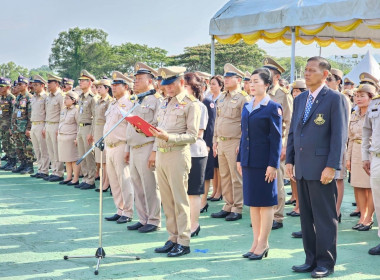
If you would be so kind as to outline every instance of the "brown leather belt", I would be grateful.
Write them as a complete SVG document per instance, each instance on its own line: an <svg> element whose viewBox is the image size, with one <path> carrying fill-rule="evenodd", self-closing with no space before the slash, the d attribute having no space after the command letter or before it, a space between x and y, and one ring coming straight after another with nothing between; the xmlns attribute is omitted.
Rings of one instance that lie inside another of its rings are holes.
<svg viewBox="0 0 380 280"><path fill-rule="evenodd" d="M154 141L152 141L139 145L133 146L132 149L138 149L150 144L154 143Z"/></svg>
<svg viewBox="0 0 380 280"><path fill-rule="evenodd" d="M126 142L124 141L118 141L120 142L112 143L106 143L107 148L114 148L122 144L126 144Z"/></svg>
<svg viewBox="0 0 380 280"><path fill-rule="evenodd" d="M360 139L357 139L353 140L353 141L358 144L362 144L362 140Z"/></svg>
<svg viewBox="0 0 380 280"><path fill-rule="evenodd" d="M174 146L172 147L162 148L158 147L157 150L158 151L162 153L165 153L173 151L177 151L181 150L186 146Z"/></svg>

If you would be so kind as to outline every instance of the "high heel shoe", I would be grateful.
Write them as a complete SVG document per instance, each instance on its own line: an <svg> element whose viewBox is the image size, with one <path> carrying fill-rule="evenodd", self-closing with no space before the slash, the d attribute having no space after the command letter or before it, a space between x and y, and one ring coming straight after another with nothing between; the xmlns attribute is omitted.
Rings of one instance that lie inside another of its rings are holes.
<svg viewBox="0 0 380 280"><path fill-rule="evenodd" d="M214 198L213 196L209 196L208 198L207 196L207 201L208 201Z"/></svg>
<svg viewBox="0 0 380 280"><path fill-rule="evenodd" d="M369 231L371 229L374 222L372 222L368 225L363 225L356 230L360 231Z"/></svg>
<svg viewBox="0 0 380 280"><path fill-rule="evenodd" d="M341 219L342 215L340 212L340 215L338 217L338 223L341 223Z"/></svg>
<svg viewBox="0 0 380 280"><path fill-rule="evenodd" d="M109 188L110 190L110 186L109 186L104 190L103 191L103 192L107 192L108 190ZM100 189L95 189L96 192L100 192Z"/></svg>
<svg viewBox="0 0 380 280"><path fill-rule="evenodd" d="M193 232L191 233L191 237L194 237L196 235L197 237L199 233L201 228L200 229L200 224L197 229Z"/></svg>
<svg viewBox="0 0 380 280"><path fill-rule="evenodd" d="M200 209L200 213L208 212L207 211L209 206L207 202L206 205L202 208Z"/></svg>
<svg viewBox="0 0 380 280"><path fill-rule="evenodd" d="M214 198L216 197L211 198L210 201L218 201L222 200L222 195L218 198Z"/></svg>
<svg viewBox="0 0 380 280"><path fill-rule="evenodd" d="M258 255L254 254L254 253L250 256L248 257L250 261L251 260L261 260L262 258L266 258L268 256L269 248L270 247L266 248L262 254Z"/></svg>

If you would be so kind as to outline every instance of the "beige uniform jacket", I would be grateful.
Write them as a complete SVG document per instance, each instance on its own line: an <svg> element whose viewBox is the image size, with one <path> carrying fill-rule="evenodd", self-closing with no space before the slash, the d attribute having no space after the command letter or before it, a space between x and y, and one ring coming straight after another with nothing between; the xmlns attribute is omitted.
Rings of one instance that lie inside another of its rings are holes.
<svg viewBox="0 0 380 280"><path fill-rule="evenodd" d="M58 123L60 119L60 114L63 107L63 96L61 90L57 90L54 94L50 92L45 100L46 118L46 122L51 123Z"/></svg>
<svg viewBox="0 0 380 280"><path fill-rule="evenodd" d="M106 118L106 122L104 128L103 135L107 133L119 120L123 118L122 113L121 115L120 108L124 111L128 111L129 109L133 107L133 104L126 95L119 99L111 102L108 109L105 114ZM107 136L105 140L106 146L109 145L115 144L121 141L126 142L126 134L128 122L124 120Z"/></svg>
<svg viewBox="0 0 380 280"><path fill-rule="evenodd" d="M79 128L78 124L79 116L78 106L72 105L70 108L64 107L61 112L59 126L58 130L59 134L71 135L75 134L75 136L78 132Z"/></svg>
<svg viewBox="0 0 380 280"><path fill-rule="evenodd" d="M249 102L250 98L247 93L238 89L230 92L227 91L222 93L222 94L217 101L217 113L215 123L214 135L213 139L213 143L218 143L218 137L231 138L239 139L241 136L241 114L245 103Z"/></svg>
<svg viewBox="0 0 380 280"><path fill-rule="evenodd" d="M46 92L43 91L39 94L35 93L32 98L31 101L31 122L45 122L46 116L46 100L47 96Z"/></svg>
<svg viewBox="0 0 380 280"><path fill-rule="evenodd" d="M165 98L157 114L158 128L164 130L169 134L169 138L167 142L161 139L156 138L154 146L160 148L167 148L177 146L186 146L184 145L195 143L197 138L200 121L200 109L196 98L188 95L185 90L183 91L173 98Z"/></svg>
<svg viewBox="0 0 380 280"><path fill-rule="evenodd" d="M94 120L93 125L104 125L106 121L106 118L105 113L107 110L109 106L109 105L113 100L113 98L109 95L107 95L104 99L100 98L96 101L95 108L95 114L93 120Z"/></svg>
<svg viewBox="0 0 380 280"><path fill-rule="evenodd" d="M83 124L93 124L93 120L95 115L95 106L97 101L97 97L90 90L85 93L82 92L79 97L78 101L79 109L79 125ZM93 134L94 126L92 125L91 134L92 136Z"/></svg>
<svg viewBox="0 0 380 280"><path fill-rule="evenodd" d="M163 98L159 93L144 98L140 106L136 107L136 108L132 113L132 115L139 116L147 122L156 127L157 125L157 114L161 106ZM156 137L146 137L145 134L136 132L135 128L129 123L127 130L127 144L126 151L129 152L130 148L135 146L144 144L150 142L154 142Z"/></svg>
<svg viewBox="0 0 380 280"><path fill-rule="evenodd" d="M380 97L372 100L367 110L363 126L362 137L362 161L370 160L370 154L371 152L376 154L380 153Z"/></svg>

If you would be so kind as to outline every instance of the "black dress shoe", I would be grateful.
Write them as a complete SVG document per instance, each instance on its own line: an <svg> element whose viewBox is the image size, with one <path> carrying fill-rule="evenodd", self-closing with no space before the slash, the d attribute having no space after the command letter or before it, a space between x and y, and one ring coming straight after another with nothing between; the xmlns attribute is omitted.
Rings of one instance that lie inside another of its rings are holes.
<svg viewBox="0 0 380 280"><path fill-rule="evenodd" d="M109 217L105 217L105 220L110 221L117 221L121 216L117 214L112 215L114 216Z"/></svg>
<svg viewBox="0 0 380 280"><path fill-rule="evenodd" d="M38 178L38 177L40 173L36 173L34 174L30 174L30 177L34 178Z"/></svg>
<svg viewBox="0 0 380 280"><path fill-rule="evenodd" d="M290 205L296 202L296 200L289 200L285 202L285 205Z"/></svg>
<svg viewBox="0 0 380 280"><path fill-rule="evenodd" d="M213 218L225 218L232 212L228 212L226 211L222 210L216 213L212 213L211 216Z"/></svg>
<svg viewBox="0 0 380 280"><path fill-rule="evenodd" d="M225 219L227 221L235 221L239 219L242 219L242 214L238 213L231 212L231 213L226 216Z"/></svg>
<svg viewBox="0 0 380 280"><path fill-rule="evenodd" d="M357 204L358 203L354 202L353 201L352 206L357 206Z"/></svg>
<svg viewBox="0 0 380 280"><path fill-rule="evenodd" d="M200 213L203 213L208 211L209 204L207 202L206 205L202 208L200 209Z"/></svg>
<svg viewBox="0 0 380 280"><path fill-rule="evenodd" d="M67 185L74 186L78 186L79 185L79 181L73 183L71 180L68 184L67 182Z"/></svg>
<svg viewBox="0 0 380 280"><path fill-rule="evenodd" d="M150 224L147 224L143 226L138 229L138 232L143 233L147 233L152 232L158 230L158 226Z"/></svg>
<svg viewBox="0 0 380 280"><path fill-rule="evenodd" d="M95 178L95 181L99 181L100 180L100 176L99 176Z"/></svg>
<svg viewBox="0 0 380 280"><path fill-rule="evenodd" d="M276 230L282 228L283 227L283 223L277 222L278 221L273 221L272 228L272 230Z"/></svg>
<svg viewBox="0 0 380 280"><path fill-rule="evenodd" d="M299 217L300 215L301 214L294 211L293 212L290 216L293 217Z"/></svg>
<svg viewBox="0 0 380 280"><path fill-rule="evenodd" d="M333 269L331 270L327 268L318 266L312 271L311 276L313 278L321 278L326 277L333 273L334 271Z"/></svg>
<svg viewBox="0 0 380 280"><path fill-rule="evenodd" d="M302 238L302 231L297 231L299 232L292 232L291 236L292 234L292 237L297 238Z"/></svg>
<svg viewBox="0 0 380 280"><path fill-rule="evenodd" d="M250 252L250 251L242 255L244 259L245 258L249 258L253 253L254 252Z"/></svg>
<svg viewBox="0 0 380 280"><path fill-rule="evenodd" d="M58 183L62 185L67 184L71 182L71 180L68 180L66 181L64 180Z"/></svg>
<svg viewBox="0 0 380 280"><path fill-rule="evenodd" d="M49 175L47 174L39 173L39 175L34 178L43 179L49 177Z"/></svg>
<svg viewBox="0 0 380 280"><path fill-rule="evenodd" d="M86 185L86 183L84 182L82 182L78 185L73 186L76 188L80 188Z"/></svg>
<svg viewBox="0 0 380 280"><path fill-rule="evenodd" d="M380 244L375 247L372 248L367 252L371 255L380 255Z"/></svg>
<svg viewBox="0 0 380 280"><path fill-rule="evenodd" d="M221 201L222 199L222 194L219 198L215 198L215 197L210 199L210 201L214 201L212 202L217 201Z"/></svg>
<svg viewBox="0 0 380 280"><path fill-rule="evenodd" d="M358 216L360 217L361 214L359 210L358 212L354 212L350 213L350 215L351 217Z"/></svg>
<svg viewBox="0 0 380 280"><path fill-rule="evenodd" d="M290 180L285 179L283 180L284 182L284 186L289 185L290 185Z"/></svg>
<svg viewBox="0 0 380 280"><path fill-rule="evenodd" d="M292 195L292 194L291 190L290 192L287 192L287 195Z"/></svg>
<svg viewBox="0 0 380 280"><path fill-rule="evenodd" d="M91 184L84 183L86 184L79 188L82 190L95 189L95 184L89 185Z"/></svg>
<svg viewBox="0 0 380 280"><path fill-rule="evenodd" d="M266 248L262 254L258 255L253 253L252 255L248 257L250 261L251 260L262 260L262 259L267 257L268 256L269 248L270 247Z"/></svg>
<svg viewBox="0 0 380 280"><path fill-rule="evenodd" d="M54 177L49 179L49 182L59 182L64 180L64 177L54 176Z"/></svg>
<svg viewBox="0 0 380 280"><path fill-rule="evenodd" d="M207 197L207 201L211 200L213 197L211 196L209 197Z"/></svg>
<svg viewBox="0 0 380 280"><path fill-rule="evenodd" d="M110 190L110 186L107 187L107 188L103 190L103 192L107 192L108 190L109 188ZM100 192L100 189L96 188L98 189L95 189L96 192Z"/></svg>
<svg viewBox="0 0 380 280"><path fill-rule="evenodd" d="M176 244L167 255L169 257L177 257L190 253L190 247L188 246L184 246L180 244Z"/></svg>
<svg viewBox="0 0 380 280"><path fill-rule="evenodd" d="M287 216L291 216L294 211L290 211L292 212L287 212L286 214Z"/></svg>
<svg viewBox="0 0 380 280"><path fill-rule="evenodd" d="M295 272L304 273L308 272L312 272L316 267L315 265L304 264L302 265L296 265L292 267L292 270Z"/></svg>
<svg viewBox="0 0 380 280"><path fill-rule="evenodd" d="M163 247L156 248L154 251L157 253L166 253L170 252L175 245L177 245L177 243L173 243L172 241L168 240Z"/></svg>
<svg viewBox="0 0 380 280"><path fill-rule="evenodd" d="M353 230L357 230L364 225L362 224L358 223L352 227Z"/></svg>
<svg viewBox="0 0 380 280"><path fill-rule="evenodd" d="M121 216L116 222L118 223L116 224L121 224L126 223L132 221L132 218L130 218L126 216Z"/></svg>
<svg viewBox="0 0 380 280"><path fill-rule="evenodd" d="M20 174L24 175L27 174L33 174L34 172L33 164L26 166L22 171L21 169Z"/></svg>
<svg viewBox="0 0 380 280"><path fill-rule="evenodd" d="M196 235L197 237L199 233L201 228L200 229L200 225L198 225L197 229L193 232L191 233L191 237L194 237Z"/></svg>
<svg viewBox="0 0 380 280"><path fill-rule="evenodd" d="M127 226L127 229L130 230L137 230L142 227L145 225L143 225L139 222L138 222L133 225L131 225Z"/></svg>

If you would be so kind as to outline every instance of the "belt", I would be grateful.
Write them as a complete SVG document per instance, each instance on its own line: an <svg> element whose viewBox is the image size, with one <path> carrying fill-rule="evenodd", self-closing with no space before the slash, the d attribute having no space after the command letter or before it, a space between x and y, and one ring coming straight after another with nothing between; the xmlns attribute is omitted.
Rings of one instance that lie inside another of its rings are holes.
<svg viewBox="0 0 380 280"><path fill-rule="evenodd" d="M96 123L96 125L105 125L105 123Z"/></svg>
<svg viewBox="0 0 380 280"><path fill-rule="evenodd" d="M48 124L56 124L60 122L58 122L45 122Z"/></svg>
<svg viewBox="0 0 380 280"><path fill-rule="evenodd" d="M79 126L84 127L85 126L92 125L92 123L80 123Z"/></svg>
<svg viewBox="0 0 380 280"><path fill-rule="evenodd" d="M147 145L154 143L154 141L152 141L139 145L133 146L132 149L138 149Z"/></svg>
<svg viewBox="0 0 380 280"><path fill-rule="evenodd" d="M360 139L357 139L353 140L353 141L358 144L362 144L362 140Z"/></svg>
<svg viewBox="0 0 380 280"><path fill-rule="evenodd" d="M106 143L108 149L109 148L114 148L122 144L126 144L126 142L124 141L118 141L120 142L112 143Z"/></svg>
<svg viewBox="0 0 380 280"><path fill-rule="evenodd" d="M181 150L186 146L172 146L174 147L160 148L161 147L157 148L157 152L158 151L162 153L170 152L173 151L177 151Z"/></svg>
<svg viewBox="0 0 380 280"><path fill-rule="evenodd" d="M237 138L229 137L225 137L221 136L217 138L219 142L220 141L225 141L234 139L238 139Z"/></svg>
<svg viewBox="0 0 380 280"><path fill-rule="evenodd" d="M32 122L33 125L36 125L45 123L45 121L35 121L37 122Z"/></svg>

